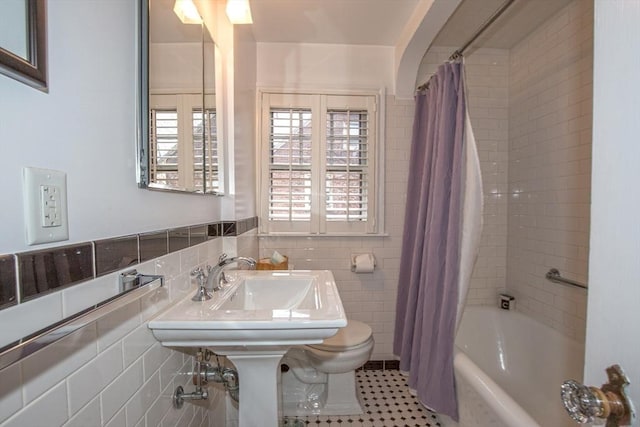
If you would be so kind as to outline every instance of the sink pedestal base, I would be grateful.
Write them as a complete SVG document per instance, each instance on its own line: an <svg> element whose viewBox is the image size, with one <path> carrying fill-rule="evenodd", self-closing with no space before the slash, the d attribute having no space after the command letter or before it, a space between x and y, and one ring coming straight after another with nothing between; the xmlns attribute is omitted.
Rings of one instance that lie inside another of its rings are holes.
<svg viewBox="0 0 640 427"><path fill-rule="evenodd" d="M239 382L239 427L279 427L279 400L278 383L279 363L287 349L262 352L224 352L216 351L220 354L225 354L230 361L234 364L238 372Z"/></svg>

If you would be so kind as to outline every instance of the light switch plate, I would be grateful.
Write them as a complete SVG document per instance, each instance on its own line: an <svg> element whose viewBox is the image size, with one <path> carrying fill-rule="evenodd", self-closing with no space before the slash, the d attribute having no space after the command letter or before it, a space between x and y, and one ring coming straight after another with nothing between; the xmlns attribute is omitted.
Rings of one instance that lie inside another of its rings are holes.
<svg viewBox="0 0 640 427"><path fill-rule="evenodd" d="M68 227L66 174L60 171L28 167L24 167L23 172L23 186L26 232L26 240L29 245L68 240L69 236Z"/></svg>

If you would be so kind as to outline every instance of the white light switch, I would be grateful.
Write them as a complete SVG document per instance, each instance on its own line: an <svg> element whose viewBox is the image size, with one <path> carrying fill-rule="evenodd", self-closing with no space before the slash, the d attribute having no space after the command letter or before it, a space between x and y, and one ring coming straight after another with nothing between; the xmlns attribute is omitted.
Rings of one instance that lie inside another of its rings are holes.
<svg viewBox="0 0 640 427"><path fill-rule="evenodd" d="M67 213L66 176L64 172L39 168L25 167L23 171L23 185L26 231L26 240L29 245L65 240L69 239Z"/></svg>

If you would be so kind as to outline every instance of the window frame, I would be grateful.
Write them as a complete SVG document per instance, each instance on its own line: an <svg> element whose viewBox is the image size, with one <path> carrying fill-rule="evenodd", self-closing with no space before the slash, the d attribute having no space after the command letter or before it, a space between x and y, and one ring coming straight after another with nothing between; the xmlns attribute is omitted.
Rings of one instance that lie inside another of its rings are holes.
<svg viewBox="0 0 640 427"><path fill-rule="evenodd" d="M257 117L258 121L257 144L257 200L259 220L259 235L362 236L370 235L375 236L384 235L384 180L384 119L384 102L384 90L376 91L299 91L259 89L257 95ZM270 202L270 161L271 113L272 109L308 109L312 110L311 121L311 208L309 221L273 221L269 220ZM331 168L327 166L327 113L362 109L367 112L367 164L364 168L367 174L366 183L367 198L366 221L343 221L327 220L326 173L331 172Z"/></svg>

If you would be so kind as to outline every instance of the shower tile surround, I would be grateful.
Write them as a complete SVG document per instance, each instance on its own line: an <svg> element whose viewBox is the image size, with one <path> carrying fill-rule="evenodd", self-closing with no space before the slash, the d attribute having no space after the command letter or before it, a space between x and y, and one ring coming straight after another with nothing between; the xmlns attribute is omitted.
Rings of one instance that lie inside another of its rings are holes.
<svg viewBox="0 0 640 427"><path fill-rule="evenodd" d="M519 310L579 341L585 341L587 292L582 289L551 283L543 277L551 267L558 268L564 276L584 283L588 282L588 257L589 249L593 75L593 1L574 1L511 49L510 59L509 118L509 183L507 288L516 298Z"/></svg>
<svg viewBox="0 0 640 427"><path fill-rule="evenodd" d="M484 227L477 261L472 275L467 303L477 305L496 305L497 293L506 290L517 298L517 309L575 339L584 341L586 310L586 291L549 282L544 277L549 268L556 267L567 277L587 283L590 197L593 17L593 3L575 0L509 50L479 48L465 59L469 102L469 112L478 146L484 189ZM433 47L423 59L424 75L431 74L452 52L451 48Z"/></svg>
<svg viewBox="0 0 640 427"><path fill-rule="evenodd" d="M187 374L192 368L192 355L162 347L155 339L146 325L147 321L168 305L193 291L189 274L194 267L214 263L222 252L236 252L257 257L256 218L236 222L236 229L246 230L243 235L212 237L202 243L204 230L222 230L218 223L191 227L195 239L190 246L132 266L145 273L165 275L166 286L137 301L121 306L95 323L0 371L0 427L42 426L46 413L46 425L82 426L93 425L116 426L204 426L224 424L225 391L217 385L209 386L210 400L204 405L186 405L179 411L172 407L171 396L176 386L183 385L188 391L193 387ZM3 327L3 338L15 328L17 319L27 327L36 325L30 318L54 322L84 308L89 304L106 299L117 293L118 272L114 270L64 288L55 288L43 295L0 311L0 323ZM131 259L131 241L137 241L137 235L132 238L116 238L87 243L103 250L96 252L96 259ZM64 254L80 244L40 251L0 256L0 279L12 282L8 289L16 289L16 257L29 258L40 253ZM184 236L185 228L152 234L152 240L160 246L171 247L171 235ZM156 238L163 233L166 237L164 243ZM113 257L104 256L107 251ZM103 265L114 265L106 261Z"/></svg>

